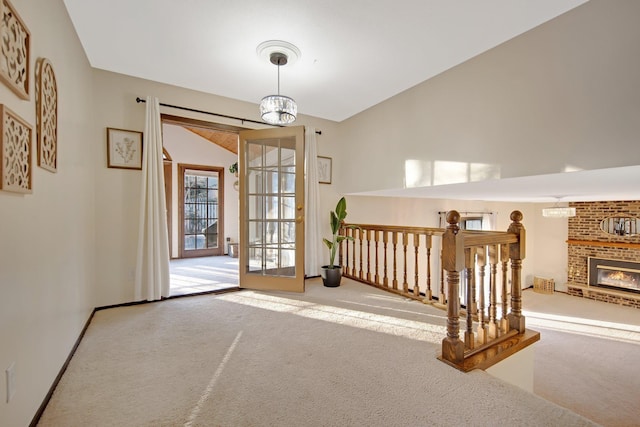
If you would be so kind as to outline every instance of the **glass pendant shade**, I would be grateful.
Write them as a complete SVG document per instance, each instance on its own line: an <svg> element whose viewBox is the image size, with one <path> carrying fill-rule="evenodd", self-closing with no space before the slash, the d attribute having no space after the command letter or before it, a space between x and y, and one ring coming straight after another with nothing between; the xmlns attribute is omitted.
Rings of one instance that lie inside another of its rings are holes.
<svg viewBox="0 0 640 427"><path fill-rule="evenodd" d="M544 217L557 218L565 218L572 217L576 216L576 211L575 207L553 207L549 208L542 208L542 214Z"/></svg>
<svg viewBox="0 0 640 427"><path fill-rule="evenodd" d="M281 95L268 95L261 100L260 107L260 112L262 119L269 124L280 125L293 123L296 119L297 113L297 106L294 100L289 97Z"/></svg>

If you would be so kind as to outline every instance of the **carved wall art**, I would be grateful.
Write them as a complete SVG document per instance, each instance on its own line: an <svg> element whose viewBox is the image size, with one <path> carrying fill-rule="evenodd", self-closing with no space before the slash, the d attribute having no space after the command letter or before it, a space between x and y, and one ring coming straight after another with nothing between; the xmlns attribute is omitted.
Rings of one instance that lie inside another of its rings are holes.
<svg viewBox="0 0 640 427"><path fill-rule="evenodd" d="M32 193L32 149L31 151L32 128L29 124L5 106L0 103L0 132L1 136L0 151L0 189L2 190L23 193Z"/></svg>
<svg viewBox="0 0 640 427"><path fill-rule="evenodd" d="M0 0L0 79L13 91L21 98L27 100L29 99L30 51L30 32L12 5L8 0Z"/></svg>
<svg viewBox="0 0 640 427"><path fill-rule="evenodd" d="M53 172L57 172L57 106L58 96L56 79L51 62L45 58L41 58L38 62L37 67L38 71L36 75L37 84L36 99L37 115L36 113L37 127L38 157L38 165L44 169Z"/></svg>

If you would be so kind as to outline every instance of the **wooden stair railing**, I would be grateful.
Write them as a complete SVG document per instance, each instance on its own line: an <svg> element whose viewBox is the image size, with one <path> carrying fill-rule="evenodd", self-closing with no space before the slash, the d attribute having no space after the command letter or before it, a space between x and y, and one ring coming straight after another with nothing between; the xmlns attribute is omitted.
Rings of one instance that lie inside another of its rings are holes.
<svg viewBox="0 0 640 427"><path fill-rule="evenodd" d="M345 245L340 246L338 255L340 264L343 268L343 276L413 299L431 302L434 292L432 288L432 261L433 237L440 237L446 230L439 228L389 226L365 224L347 224L355 228L347 228L345 223L340 233L354 238L350 241L345 241Z"/></svg>
<svg viewBox="0 0 640 427"><path fill-rule="evenodd" d="M447 281L447 335L442 342L441 360L463 371L479 368L485 369L538 340L540 333L525 330L525 318L522 314L522 294L521 277L522 261L525 256L525 230L521 222L523 216L519 210L511 213L512 222L507 232L487 232L463 231L459 229L460 214L456 211L449 211L447 215L447 228L442 238L442 268L446 271ZM464 339L460 339L460 278L462 271L466 290L465 312L466 324ZM502 305L501 318L497 320L498 260L502 265L502 274L501 299ZM511 269L510 310L507 303L508 281L507 277L508 261ZM489 287L485 289L486 263L489 262ZM477 324L477 328L474 332L474 320Z"/></svg>
<svg viewBox="0 0 640 427"><path fill-rule="evenodd" d="M343 224L340 233L354 238L339 247L339 261L343 269L343 276L408 298L422 301L447 310L447 334L442 343L441 360L463 371L479 368L485 369L538 340L539 333L525 330L525 319L522 313L521 268L525 253L525 230L521 222L523 213L515 211L510 214L512 222L506 232L486 231L464 231L459 228L460 215L456 210L447 213L447 229L435 228L392 226L364 224ZM462 340L460 336L460 316L465 320ZM433 248L441 250L439 256L433 257ZM431 288L434 283L438 283L439 289ZM434 272L440 277L433 277Z"/></svg>

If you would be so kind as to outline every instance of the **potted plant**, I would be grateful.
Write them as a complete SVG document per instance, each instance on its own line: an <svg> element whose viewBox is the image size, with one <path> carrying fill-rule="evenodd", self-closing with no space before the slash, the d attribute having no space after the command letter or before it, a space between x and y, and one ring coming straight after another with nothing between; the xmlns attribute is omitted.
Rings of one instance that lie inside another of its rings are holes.
<svg viewBox="0 0 640 427"><path fill-rule="evenodd" d="M237 178L238 174L238 162L233 163L235 164L230 165L229 170L232 174L233 172Z"/></svg>
<svg viewBox="0 0 640 427"><path fill-rule="evenodd" d="M346 207L346 201L343 196L338 202L334 211L330 211L330 223L332 234L332 241L323 237L323 241L329 250L329 264L321 267L321 276L325 287L336 287L340 285L342 272L342 267L335 264L335 259L337 251L342 241L347 240L355 240L350 236L343 236L338 234L341 226L347 214ZM360 228L350 224L347 228Z"/></svg>

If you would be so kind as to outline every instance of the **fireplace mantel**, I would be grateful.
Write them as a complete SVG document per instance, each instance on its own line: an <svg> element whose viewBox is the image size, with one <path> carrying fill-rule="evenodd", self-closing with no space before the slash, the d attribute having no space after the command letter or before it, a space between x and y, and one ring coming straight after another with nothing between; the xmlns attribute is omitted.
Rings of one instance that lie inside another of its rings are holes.
<svg viewBox="0 0 640 427"><path fill-rule="evenodd" d="M625 242L611 241L604 241L582 240L578 240L570 239L566 241L568 245L592 246L599 247L624 248L636 249L640 249L640 243Z"/></svg>

